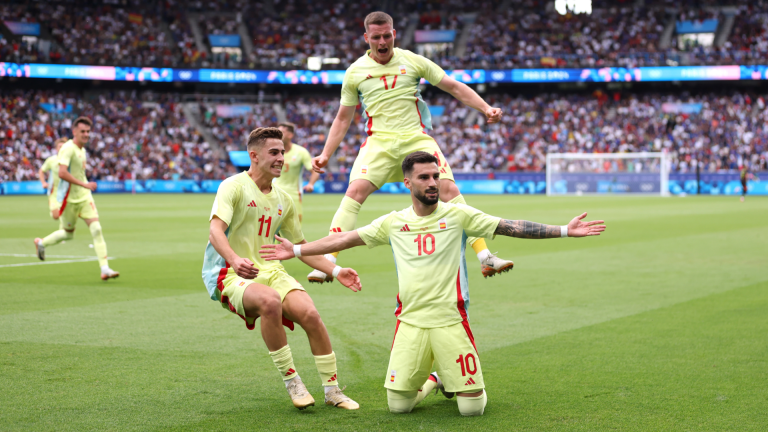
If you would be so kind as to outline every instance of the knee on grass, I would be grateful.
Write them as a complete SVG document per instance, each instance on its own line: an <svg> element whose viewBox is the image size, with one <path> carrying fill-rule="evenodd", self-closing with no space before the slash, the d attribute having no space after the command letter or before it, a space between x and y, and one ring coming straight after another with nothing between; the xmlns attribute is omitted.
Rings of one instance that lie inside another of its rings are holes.
<svg viewBox="0 0 768 432"><path fill-rule="evenodd" d="M478 416L483 414L487 401L487 396L484 390L482 395L474 397L458 396L457 401L460 413L464 416Z"/></svg>
<svg viewBox="0 0 768 432"><path fill-rule="evenodd" d="M415 405L418 393L418 390L406 391L400 391L387 389L387 394L388 404L390 412L399 414L410 413Z"/></svg>

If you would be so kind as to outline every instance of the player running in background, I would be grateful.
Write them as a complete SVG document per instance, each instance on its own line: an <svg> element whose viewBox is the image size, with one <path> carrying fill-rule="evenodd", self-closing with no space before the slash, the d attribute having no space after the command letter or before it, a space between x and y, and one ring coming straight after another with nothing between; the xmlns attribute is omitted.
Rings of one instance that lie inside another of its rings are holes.
<svg viewBox="0 0 768 432"><path fill-rule="evenodd" d="M274 233L278 231L295 242L305 243L294 204L288 194L278 187L273 187L272 180L282 174L284 147L280 130L273 128L258 128L250 133L247 144L251 165L249 170L228 178L219 186L210 217L210 240L206 248L202 276L211 298L242 318L249 330L255 329L255 320L261 317L261 333L270 355L283 380L294 405L301 410L315 403L298 375L282 323L292 329L295 321L305 330L325 391L325 404L347 409L358 409L359 405L342 393L338 386L336 360L327 331L310 297L296 280L288 274L280 263L263 261L258 254L259 247L274 241ZM306 264L335 275L342 284L356 292L361 288L358 274L352 269L342 269L321 257L309 257L302 259Z"/></svg>
<svg viewBox="0 0 768 432"><path fill-rule="evenodd" d="M385 381L390 412L407 413L432 390L439 386L450 398L454 392L458 395L458 406L462 415L481 415L487 402L480 360L468 321L469 289L464 251L468 235L486 238L497 235L534 239L594 236L606 230L603 221L584 222L585 213L575 218L566 226L548 225L521 220L508 220L488 215L467 205L440 202L441 178L440 161L430 153L416 152L405 158L402 165L405 186L410 189L413 206L404 210L388 214L357 230L329 236L303 245L295 245L280 237L281 244L262 246L263 259L287 260L295 256L305 257L366 245L370 248L382 245L392 245L399 285L395 314L398 319Z"/></svg>
<svg viewBox="0 0 768 432"><path fill-rule="evenodd" d="M49 156L44 162L38 172L38 176L43 188L47 190L50 211L51 217L56 221L59 217L60 204L56 199L56 195L58 188L59 180L58 171L59 167L58 160L58 154L62 145L68 141L68 139L63 137L56 140L54 144L56 150L56 154ZM46 181L46 172L48 175L48 181Z"/></svg>
<svg viewBox="0 0 768 432"><path fill-rule="evenodd" d="M101 270L101 280L119 277L119 273L111 269L108 264L107 246L104 240L98 214L91 192L96 190L97 186L96 182L89 182L86 176L87 160L85 145L89 142L92 125L92 121L86 117L78 117L72 124L73 138L62 145L58 154L58 168L59 184L55 199L60 205L60 228L43 239L38 238L34 240L39 260L45 260L45 248L73 238L78 217L82 218L88 226L93 238L93 245Z"/></svg>
<svg viewBox="0 0 768 432"><path fill-rule="evenodd" d="M285 122L279 124L278 128L283 134L282 140L285 146L284 163L281 175L274 180L274 183L289 195L293 199L300 223L303 219L303 210L301 185L303 170L312 170L311 156L306 149L291 142L295 135L295 125L291 123ZM312 192L314 189L314 185L321 175L313 171L308 183L304 188L304 192Z"/></svg>
<svg viewBox="0 0 768 432"><path fill-rule="evenodd" d="M744 202L748 187L748 180L760 180L755 175L749 172L749 168L746 163L742 167L740 171L740 180L742 188L742 193L740 199L741 202Z"/></svg>
<svg viewBox="0 0 768 432"><path fill-rule="evenodd" d="M391 17L383 12L373 12L365 18L365 39L371 49L349 67L345 73L339 110L330 130L322 154L313 159L313 169L321 173L347 132L358 104L362 105L368 138L362 145L351 170L349 187L332 221L330 232L335 233L354 230L361 206L370 194L388 182L399 182L403 180L400 165L406 156L416 151L425 151L437 157L441 178L449 181L441 182L441 199L446 202L466 203L454 181L451 169L436 142L423 129L431 129L431 116L418 88L421 78L447 92L466 105L484 114L489 124L499 122L502 114L501 110L490 106L472 89L448 76L438 65L422 56L394 47L396 35ZM513 269L513 263L491 254L483 238L470 238L469 242L481 263L482 274L486 277ZM308 277L310 282L332 281L331 277L314 270ZM325 257L334 262L338 251Z"/></svg>

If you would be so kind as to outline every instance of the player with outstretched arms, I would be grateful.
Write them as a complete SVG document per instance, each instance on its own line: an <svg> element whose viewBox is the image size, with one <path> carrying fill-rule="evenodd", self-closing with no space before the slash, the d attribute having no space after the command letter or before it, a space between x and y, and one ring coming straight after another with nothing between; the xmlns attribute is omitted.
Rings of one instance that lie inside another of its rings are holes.
<svg viewBox="0 0 768 432"><path fill-rule="evenodd" d="M274 180L274 183L284 191L289 194L293 201L298 215L299 221L303 222L303 213L302 192L313 192L315 183L321 175L313 170L309 182L302 190L301 186L303 170L312 170L312 158L309 152L305 148L291 142L295 135L295 124L284 122L278 125L278 129L282 132L283 136L282 140L285 146L284 163L281 175Z"/></svg>
<svg viewBox="0 0 768 432"><path fill-rule="evenodd" d="M336 233L354 230L360 208L369 195L388 182L399 182L403 180L400 165L406 156L416 151L425 151L437 157L442 181L440 195L443 202L466 203L454 181L451 169L436 142L423 130L432 128L430 112L420 93L418 86L422 78L453 96L464 104L486 115L488 123L499 123L502 114L501 110L490 106L470 87L451 78L435 63L420 55L394 47L396 35L391 16L383 12L374 12L365 17L365 39L371 48L347 69L343 80L340 107L331 127L322 154L313 159L313 169L321 173L347 132L358 104L362 106L368 137L361 147L350 174L349 186L332 221L330 232ZM473 237L468 240L481 263L482 274L486 277L513 269L513 262L497 258L488 250L485 240ZM308 277L310 282L332 281L332 277L314 270ZM338 251L325 257L335 262Z"/></svg>
<svg viewBox="0 0 768 432"><path fill-rule="evenodd" d="M60 138L55 141L54 145L56 150L56 154L52 155L45 159L43 164L38 171L38 176L43 188L47 190L49 205L49 209L51 216L56 221L60 215L60 204L56 199L59 182L58 169L59 171L58 154L62 145L69 140L66 138ZM46 173L48 173L48 177L46 182Z"/></svg>
<svg viewBox="0 0 768 432"><path fill-rule="evenodd" d="M89 182L86 176L87 162L87 156L84 146L89 143L92 126L92 121L86 117L79 117L74 120L72 127L73 137L62 145L57 155L59 184L56 193L56 202L60 205L59 212L59 229L42 239L37 237L34 241L38 258L44 261L46 248L74 238L74 233L78 217L83 219L89 228L93 239L93 245L101 270L101 279L106 280L119 277L119 273L109 268L107 249L95 204L91 192L96 190L97 186L96 182Z"/></svg>
<svg viewBox="0 0 768 432"><path fill-rule="evenodd" d="M257 128L249 134L247 148L251 163L249 170L230 177L223 181L218 190L211 213L209 242L206 248L202 276L211 299L219 302L221 306L242 318L249 330L254 329L256 320L261 317L260 329L265 344L295 407L303 409L314 404L314 400L299 377L282 323L292 329L296 322L305 330L325 392L325 404L347 409L358 409L360 405L343 394L338 385L336 360L327 331L310 297L298 282L286 272L281 263L264 261L258 254L259 247L273 242L277 231L296 243L305 243L295 207L289 195L273 184L273 179L281 175L284 161L284 147L280 130L276 128ZM342 284L356 292L361 288L359 278L354 270L335 266L323 257L308 257L302 259L307 265L334 274Z"/></svg>
<svg viewBox="0 0 768 432"><path fill-rule="evenodd" d="M396 266L399 285L395 314L397 322L385 383L390 412L407 413L431 391L439 387L447 397L458 394L458 406L462 415L481 415L487 402L481 364L467 315L469 302L468 280L464 251L468 236L487 238L497 235L533 239L595 236L604 231L603 221L583 222L586 213L576 217L564 226L548 225L522 220L508 220L488 215L467 205L440 202L441 178L440 163L434 155L424 152L415 152L404 159L402 166L405 186L410 189L413 206L381 217L369 225L353 231L336 234L302 245L296 245L279 237L280 244L264 245L260 253L266 260L286 260L296 256L303 258L365 245L370 248L382 245L391 245Z"/></svg>

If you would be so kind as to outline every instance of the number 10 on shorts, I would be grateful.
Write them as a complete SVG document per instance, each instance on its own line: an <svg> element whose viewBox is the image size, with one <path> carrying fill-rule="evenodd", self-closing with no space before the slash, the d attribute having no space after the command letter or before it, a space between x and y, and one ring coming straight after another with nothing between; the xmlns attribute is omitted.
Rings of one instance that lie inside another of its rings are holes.
<svg viewBox="0 0 768 432"><path fill-rule="evenodd" d="M460 355L456 361L461 366L462 376L466 376L467 372L471 375L475 375L477 371L476 359L473 353L469 353L465 355ZM471 363L469 362L471 358Z"/></svg>

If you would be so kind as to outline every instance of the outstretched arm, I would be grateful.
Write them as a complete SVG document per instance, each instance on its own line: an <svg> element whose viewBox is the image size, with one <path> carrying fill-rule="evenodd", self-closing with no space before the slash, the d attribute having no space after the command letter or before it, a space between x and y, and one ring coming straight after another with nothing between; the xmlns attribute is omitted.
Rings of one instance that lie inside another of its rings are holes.
<svg viewBox="0 0 768 432"><path fill-rule="evenodd" d="M332 235L309 243L301 243L300 252L302 258L310 256L322 255L328 253L340 251L365 244L358 234L356 230ZM294 250L294 245L286 239L276 236L275 237L281 244L269 244L263 245L260 254L266 261L279 260L286 260L295 257ZM318 270L325 271L319 267ZM311 266L313 265L307 262Z"/></svg>
<svg viewBox="0 0 768 432"><path fill-rule="evenodd" d="M522 220L511 220L501 219L496 229L495 234L519 238L534 239L542 239L563 237L563 231L561 226L557 225L550 225ZM581 220L588 216L586 212L572 219L567 226L566 237L580 237L600 235L606 228L603 220L585 222Z"/></svg>
<svg viewBox="0 0 768 432"><path fill-rule="evenodd" d="M484 114L487 118L487 123L492 124L500 121L502 113L501 109L492 107L487 103L473 90L469 86L454 79L447 75L445 75L440 82L436 84L437 87L450 94L458 100L468 106Z"/></svg>
<svg viewBox="0 0 768 432"><path fill-rule="evenodd" d="M323 169L327 164L329 160L340 144L347 132L355 113L356 106L348 106L340 105L339 110L333 122L321 155L312 159L313 170L318 173L324 173Z"/></svg>

